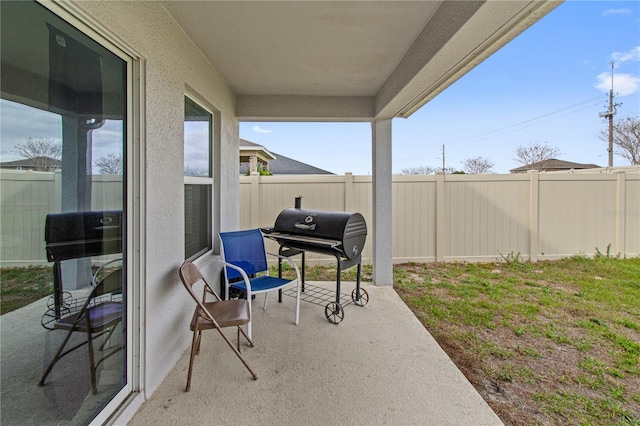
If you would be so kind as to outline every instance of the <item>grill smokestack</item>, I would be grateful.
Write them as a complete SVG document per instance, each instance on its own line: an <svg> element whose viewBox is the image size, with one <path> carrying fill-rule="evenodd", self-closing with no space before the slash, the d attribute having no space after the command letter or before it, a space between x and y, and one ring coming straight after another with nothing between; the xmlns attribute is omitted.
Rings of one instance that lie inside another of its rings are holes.
<svg viewBox="0 0 640 426"><path fill-rule="evenodd" d="M297 196L295 199L295 203L294 205L296 209L301 209L302 198L304 198L301 196Z"/></svg>

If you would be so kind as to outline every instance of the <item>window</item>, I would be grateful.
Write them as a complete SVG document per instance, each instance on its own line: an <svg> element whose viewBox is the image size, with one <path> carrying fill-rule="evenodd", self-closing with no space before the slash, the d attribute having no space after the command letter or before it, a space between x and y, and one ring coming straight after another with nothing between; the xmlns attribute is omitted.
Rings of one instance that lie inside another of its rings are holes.
<svg viewBox="0 0 640 426"><path fill-rule="evenodd" d="M208 251L212 248L212 188L213 184L212 173L212 114L187 96L185 98L184 139L185 210L185 259L193 259Z"/></svg>

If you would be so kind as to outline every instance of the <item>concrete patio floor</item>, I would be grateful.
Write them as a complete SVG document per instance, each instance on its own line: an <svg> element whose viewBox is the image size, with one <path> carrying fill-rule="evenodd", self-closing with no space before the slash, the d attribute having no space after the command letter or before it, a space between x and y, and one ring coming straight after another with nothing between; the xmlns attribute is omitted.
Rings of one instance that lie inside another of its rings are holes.
<svg viewBox="0 0 640 426"><path fill-rule="evenodd" d="M282 305L272 295L266 312L261 309L262 295L255 299L253 328L254 348L243 346L243 354L260 377L255 382L243 365L215 331L204 332L201 352L196 358L191 389L188 393L184 391L189 359L188 349L176 366L130 421L130 425L313 425L490 425L503 424L406 306L392 288L375 286L364 283L370 297L367 306L346 305L344 320L338 325L331 324L325 319L323 306L301 301L301 320L298 326L293 324L295 299L285 296ZM343 282L343 293L350 293L356 284ZM333 289L336 283L311 283ZM229 336L235 341L235 332L230 328Z"/></svg>

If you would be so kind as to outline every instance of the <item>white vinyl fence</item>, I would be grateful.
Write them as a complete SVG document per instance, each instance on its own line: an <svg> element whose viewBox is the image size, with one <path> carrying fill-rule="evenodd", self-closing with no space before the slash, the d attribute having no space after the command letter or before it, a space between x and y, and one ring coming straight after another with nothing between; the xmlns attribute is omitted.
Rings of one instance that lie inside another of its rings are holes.
<svg viewBox="0 0 640 426"><path fill-rule="evenodd" d="M48 213L57 213L61 211L62 189L60 172L45 172L0 170L0 265L4 267L11 266L24 266L42 264L47 264L46 257L44 236L45 218ZM92 210L112 210L122 209L122 176L110 175L92 175Z"/></svg>
<svg viewBox="0 0 640 426"><path fill-rule="evenodd" d="M519 255L532 261L559 258L576 254L594 255L597 250L630 257L640 255L640 166L611 172L596 170L590 173L537 173L501 175L467 175L393 176L393 262L468 261L492 261L504 257ZM370 228L363 254L364 262L371 263L372 177L347 175L240 176L240 225L241 229L273 226L277 215L285 208L294 206L295 197L302 196L303 209L361 212ZM60 211L60 174L52 173L1 170L0 175L0 257L2 267L45 263L44 220L47 213ZM121 209L121 176L95 175L93 179L93 209ZM309 262L332 262L331 258L308 253ZM269 241L269 252L277 252L277 245Z"/></svg>
<svg viewBox="0 0 640 426"><path fill-rule="evenodd" d="M468 261L493 261L502 257L519 255L532 261L560 258L577 254L592 256L599 250L604 254L608 247L613 255L636 256L640 255L640 167L634 167L619 172L565 173L538 173L499 175L465 175L393 176L393 262ZM368 224L372 223L372 177L347 175L343 176L324 175L300 176L240 177L241 209L240 228L272 227L278 214L285 207L294 207L295 196L302 196L302 209L361 212ZM366 262L371 262L371 234L362 255ZM308 259L318 261L326 258L308 253Z"/></svg>

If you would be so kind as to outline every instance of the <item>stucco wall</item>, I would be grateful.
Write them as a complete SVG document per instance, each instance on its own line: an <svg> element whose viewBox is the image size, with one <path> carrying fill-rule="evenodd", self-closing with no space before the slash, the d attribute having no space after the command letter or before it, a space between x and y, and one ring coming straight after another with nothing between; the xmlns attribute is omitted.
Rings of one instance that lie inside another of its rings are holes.
<svg viewBox="0 0 640 426"><path fill-rule="evenodd" d="M146 282L136 283L144 288L145 330L144 352L145 390L148 396L156 389L190 343L188 324L194 304L178 280L177 269L184 259L184 224L183 135L184 95L189 91L220 111L219 131L221 141L214 158L214 200L218 200L213 209L219 211L219 218L213 222L224 229L236 228L238 221L238 124L234 115L235 96L213 67L196 48L159 2L78 2L76 5L138 53L144 61L144 131L142 159L145 169L145 185L141 190L145 203L144 217L147 228L142 233L146 250L142 259ZM214 256L210 255L198 260L198 264L217 282L219 268Z"/></svg>

